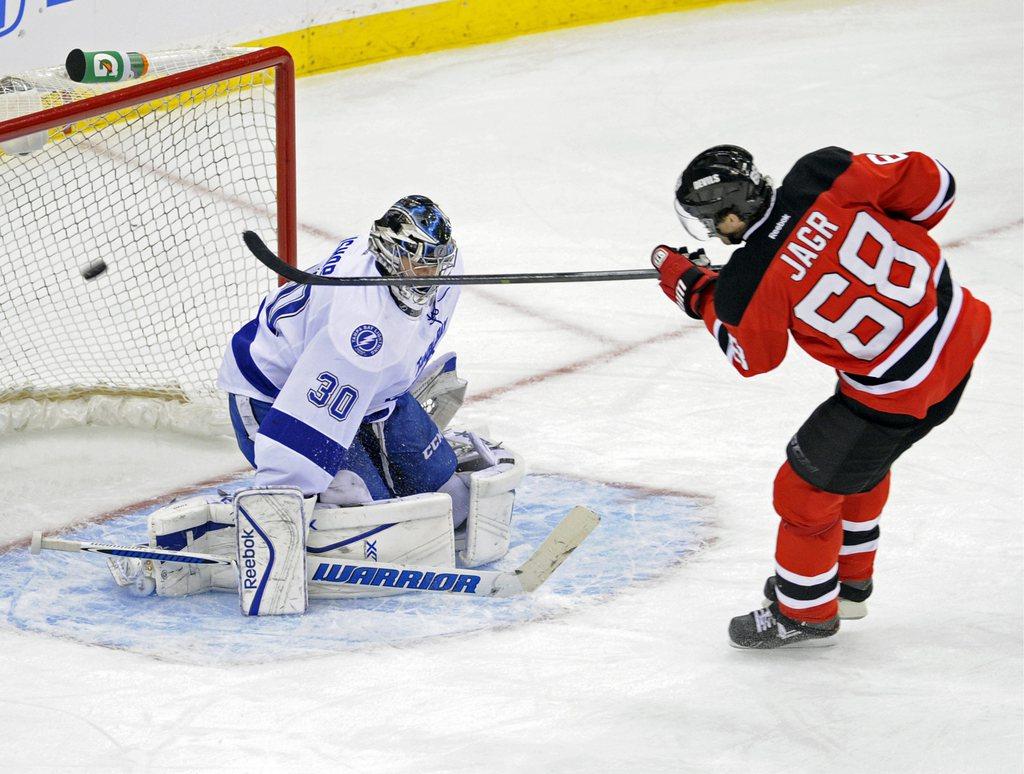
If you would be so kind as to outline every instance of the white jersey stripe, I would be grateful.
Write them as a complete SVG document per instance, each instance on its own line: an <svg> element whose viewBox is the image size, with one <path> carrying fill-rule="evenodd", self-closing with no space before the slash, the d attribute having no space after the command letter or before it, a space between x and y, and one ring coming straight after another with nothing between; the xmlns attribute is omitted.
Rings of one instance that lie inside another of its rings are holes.
<svg viewBox="0 0 1024 774"><path fill-rule="evenodd" d="M948 191L951 177L950 174L943 165L936 160L932 159L936 166L940 178L939 189L935 197L926 208L916 215L911 217L911 220L916 222L925 220L935 214L943 204Z"/></svg>
<svg viewBox="0 0 1024 774"><path fill-rule="evenodd" d="M914 387L923 382L932 371L950 335L959 315L962 306L963 292L959 285L952 283L952 299L949 310L941 327L929 358L916 372L905 380L888 382L880 385L865 385L852 380L844 372L838 371L839 377L851 387L859 391L877 395L889 394Z"/></svg>
<svg viewBox="0 0 1024 774"><path fill-rule="evenodd" d="M805 609L824 604L838 598L840 588L837 583L835 587L825 594L813 599L807 600L800 600L792 598L786 595L780 590L776 590L777 598L779 602L788 607L794 609Z"/></svg>
<svg viewBox="0 0 1024 774"><path fill-rule="evenodd" d="M867 532L877 527L879 523L879 518L875 518L867 521L859 522L844 520L842 522L842 527L844 531L855 532Z"/></svg>
<svg viewBox="0 0 1024 774"><path fill-rule="evenodd" d="M869 372L868 377L877 378L883 375L896 363L900 360L934 327L938 320L938 310L936 307L904 340L888 357ZM933 274L933 285L937 287L946 264L945 259L940 258Z"/></svg>
<svg viewBox="0 0 1024 774"><path fill-rule="evenodd" d="M748 241L753 233L764 224L771 214L774 208L776 197L776 191L773 186L769 203L763 216L743 234L743 240Z"/></svg>
<svg viewBox="0 0 1024 774"><path fill-rule="evenodd" d="M876 539L859 545L842 546L840 550L840 556L846 556L856 554L871 552L876 550L880 541Z"/></svg>
<svg viewBox="0 0 1024 774"><path fill-rule="evenodd" d="M235 394L231 396L235 403L235 406L240 418L247 436L251 440L255 441L259 428L259 424L255 417L249 397Z"/></svg>

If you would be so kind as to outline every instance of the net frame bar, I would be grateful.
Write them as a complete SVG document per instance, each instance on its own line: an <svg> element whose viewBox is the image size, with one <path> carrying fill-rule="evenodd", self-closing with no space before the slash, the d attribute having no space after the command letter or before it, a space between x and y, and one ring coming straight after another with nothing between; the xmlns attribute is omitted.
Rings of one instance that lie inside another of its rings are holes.
<svg viewBox="0 0 1024 774"><path fill-rule="evenodd" d="M275 98L278 247L281 258L291 266L297 265L295 142L295 67L290 53L282 47L271 47L231 57L221 61L131 85L74 102L0 122L0 142L92 118L222 81L271 68L275 69Z"/></svg>
<svg viewBox="0 0 1024 774"><path fill-rule="evenodd" d="M279 47L230 54L226 59L118 87L109 91L0 122L0 143L46 130L50 134L62 127L114 115L144 105L272 69L274 73L274 160L277 168L272 178L277 186L269 217L277 223L278 246L292 266L296 265L297 253L295 118L295 67L289 51ZM50 399L28 394L0 401L0 435L18 430L43 430L86 425L121 427L162 428L205 436L219 434L230 436L233 432L222 407L188 402L159 390L152 393L145 389L111 390L89 386L79 394L69 393ZM244 216L239 216L238 229L240 243ZM0 278L8 272L0 265Z"/></svg>

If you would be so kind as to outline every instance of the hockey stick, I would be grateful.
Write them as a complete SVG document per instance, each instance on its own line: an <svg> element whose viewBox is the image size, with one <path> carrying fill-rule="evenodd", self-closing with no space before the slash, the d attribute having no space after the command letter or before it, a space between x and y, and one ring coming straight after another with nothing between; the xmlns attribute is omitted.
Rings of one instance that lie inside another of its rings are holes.
<svg viewBox="0 0 1024 774"><path fill-rule="evenodd" d="M546 581L573 551L580 545L599 523L600 519L593 511L578 505L558 524L541 545L521 566L512 572L484 571L456 568L439 568L371 562L344 559L335 561L323 560L307 557L307 568L315 566L309 582L321 585L341 584L420 591L430 591L493 597L503 597L532 592Z"/></svg>
<svg viewBox="0 0 1024 774"><path fill-rule="evenodd" d="M518 568L512 572L474 570L450 567L432 567L373 562L350 559L334 560L307 555L307 574L311 583L329 587L341 584L415 591L426 591L500 597L532 592L546 581L551 575L594 529L600 520L596 513L578 505L556 526L537 550ZM32 535L31 553L38 554L43 550L93 553L112 556L191 564L235 565L234 559L217 555L151 548L45 538L37 531Z"/></svg>
<svg viewBox="0 0 1024 774"><path fill-rule="evenodd" d="M254 231L244 231L243 236L246 245L256 258L277 274L292 282L309 285L344 286L386 285L393 286L468 285L499 284L531 284L544 283L609 281L659 278L656 269L543 273L492 274L421 277L393 277L389 276L351 277L339 277L323 276L303 271L286 263L271 251Z"/></svg>
<svg viewBox="0 0 1024 774"><path fill-rule="evenodd" d="M188 564L235 565L234 559L226 557L202 553L180 552L165 549L90 542L83 542L49 538L44 538L40 531L33 531L30 550L32 554L39 554L43 549L70 552L85 552L111 556L174 562Z"/></svg>

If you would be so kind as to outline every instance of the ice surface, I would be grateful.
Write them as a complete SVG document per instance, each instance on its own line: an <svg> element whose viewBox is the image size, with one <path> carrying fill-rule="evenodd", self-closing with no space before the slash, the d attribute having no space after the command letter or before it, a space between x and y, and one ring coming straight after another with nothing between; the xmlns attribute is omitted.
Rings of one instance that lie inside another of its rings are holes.
<svg viewBox="0 0 1024 774"><path fill-rule="evenodd" d="M567 614L581 603L604 600L644 582L660 577L701 548L707 533L699 517L700 501L672 494L659 494L558 476L529 476L517 491L517 516L510 553L487 568L512 571L526 560L575 504L585 502L604 517L602 525L536 593L501 599L458 598L452 595L409 593L392 597L340 601L312 599L306 616L248 619L238 614L238 595L214 593L181 598L133 597L128 589L115 588L101 556L50 552L34 557L21 550L0 555L0 616L16 628L192 664L237 664L267 662L408 644L429 638L507 627ZM133 545L148 542L145 514L151 507L73 532L70 539ZM215 494L218 488L231 492L252 482L247 477L196 494Z"/></svg>
<svg viewBox="0 0 1024 774"><path fill-rule="evenodd" d="M725 644L727 619L758 604L762 579L770 572L776 519L770 505L771 482L789 436L833 387L834 377L795 349L777 372L744 382L724 363L713 340L645 283L467 290L449 336L475 396L460 421L487 425L543 472L711 498L712 544L658 579L545 620L488 632L256 665L186 665L0 627L0 760L10 769L307 771L326 767L356 771L743 772L1013 772L1022 768L1022 212L1021 7L1008 0L910 2L771 2L626 21L319 77L299 84L300 244L309 256L328 248L331 236L363 228L394 198L413 191L433 195L451 216L470 271L632 268L644 265L653 244L684 240L669 203L674 179L692 153L718 141L747 145L765 171L778 177L804 152L830 143L875 152L921 149L936 154L957 176L958 201L937 232L956 279L993 306L994 327L957 415L896 464L868 619L846 624L834 649L768 654L736 652ZM2 541L25 539L33 527L104 512L239 467L231 446L155 434L68 431L4 440ZM100 446L89 456L64 452L95 440Z"/></svg>

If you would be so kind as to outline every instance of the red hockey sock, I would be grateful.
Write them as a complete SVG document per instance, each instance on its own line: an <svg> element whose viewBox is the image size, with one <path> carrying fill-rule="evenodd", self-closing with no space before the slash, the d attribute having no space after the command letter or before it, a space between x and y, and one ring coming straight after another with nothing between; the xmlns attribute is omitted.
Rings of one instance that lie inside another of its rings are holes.
<svg viewBox="0 0 1024 774"><path fill-rule="evenodd" d="M878 523L879 517L888 497L891 478L890 472L879 484L869 491L844 497L841 509L843 540L839 558L839 576L842 581L863 581L871 578L880 533Z"/></svg>
<svg viewBox="0 0 1024 774"><path fill-rule="evenodd" d="M843 539L842 520L843 496L818 489L802 479L787 462L779 470L774 483L774 506L782 520L779 527L776 551L777 593L780 610L783 614L800 621L816 622L830 620L838 614L838 558Z"/></svg>

